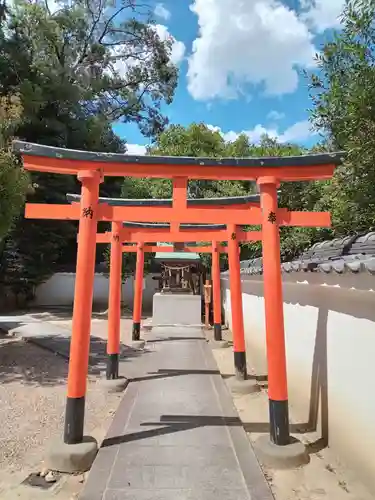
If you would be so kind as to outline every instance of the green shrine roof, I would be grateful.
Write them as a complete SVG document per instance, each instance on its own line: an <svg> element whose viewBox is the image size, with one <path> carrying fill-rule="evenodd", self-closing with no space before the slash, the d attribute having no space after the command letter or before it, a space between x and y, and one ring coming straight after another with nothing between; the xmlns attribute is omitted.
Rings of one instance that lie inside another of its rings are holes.
<svg viewBox="0 0 375 500"><path fill-rule="evenodd" d="M156 252L155 255L155 260L158 261L184 261L193 263L196 262L200 262L201 259L199 254L194 252L175 252L171 253L167 252ZM168 246L173 247L173 244L167 243L157 243L157 246Z"/></svg>

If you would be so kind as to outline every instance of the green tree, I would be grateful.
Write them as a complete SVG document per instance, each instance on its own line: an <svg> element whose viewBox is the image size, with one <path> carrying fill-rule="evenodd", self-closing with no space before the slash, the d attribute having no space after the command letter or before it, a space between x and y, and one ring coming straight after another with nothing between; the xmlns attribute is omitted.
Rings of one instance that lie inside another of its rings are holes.
<svg viewBox="0 0 375 500"><path fill-rule="evenodd" d="M126 151L126 145L112 131L112 122L136 122L144 135L151 136L162 131L167 121L161 112L161 104L171 102L177 80L177 68L170 62L171 42L160 39L146 10L133 0L125 0L119 4L100 0L58 2L56 10L51 11L46 2L18 0L8 8L8 13L0 28L0 95L7 96L17 93L20 97L22 108L21 118L14 134L23 140L67 148L115 152ZM75 263L76 239L76 224L70 222L28 221L21 219L7 239L1 261L2 275L1 280L17 288L30 290L57 269L57 265ZM29 201L63 203L67 192L79 192L79 185L74 177L32 173L31 177L36 189L29 197ZM101 187L102 196L118 196L121 191L121 180L111 177Z"/></svg>
<svg viewBox="0 0 375 500"><path fill-rule="evenodd" d="M10 149L10 141L22 113L22 109L20 104L20 100L18 96L13 96L9 98L0 97L0 244L8 232L14 220L19 214L22 207L29 184L29 177L23 169L18 160L12 153Z"/></svg>
<svg viewBox="0 0 375 500"><path fill-rule="evenodd" d="M250 145L246 135L240 136L235 142L226 142L218 131L213 130L202 123L194 123L187 127L179 125L172 125L159 135L153 145L148 148L148 155L173 156L206 157L249 156ZM201 198L206 197L218 197L242 195L253 192L255 188L253 183L238 181L189 180L189 197ZM122 196L126 198L170 198L172 194L172 182L168 179L138 179L126 178L123 185ZM134 255L127 256L126 267L131 271L134 267ZM201 254L202 261L208 265L211 257L207 254ZM222 259L226 259L226 255L222 255Z"/></svg>
<svg viewBox="0 0 375 500"><path fill-rule="evenodd" d="M284 183L280 185L279 206L288 208L292 210L306 210L311 209L313 203L310 183ZM276 139L264 135L261 139L258 144L251 144L247 149L247 156L258 157L269 157L296 156L306 154L307 150L295 144L285 143L281 143ZM285 228L281 228L281 255L283 259L292 258L302 250L306 245L310 243L311 236L309 229ZM262 251L261 242L247 243L242 245L241 258L246 259L256 258L262 256ZM260 230L260 227L248 227L247 230Z"/></svg>
<svg viewBox="0 0 375 500"><path fill-rule="evenodd" d="M373 139L375 132L375 51L375 0L349 0L346 5L342 17L342 30L336 34L332 41L326 43L317 59L318 70L311 77L310 88L313 101L312 120L316 128L322 131L329 149L346 150L346 163L338 168L332 182L324 184L317 208L331 210L333 218L333 234L337 236L352 233L363 232L374 229L375 223L375 145Z"/></svg>
<svg viewBox="0 0 375 500"><path fill-rule="evenodd" d="M219 132L211 129L202 123L194 123L189 126L185 127L178 125L173 125L158 136L154 145L150 147L148 153L152 155L171 156L205 157L248 156L250 146L246 136L240 136L237 140L232 143L225 141ZM231 181L191 180L189 183L189 196L195 198L243 195L254 190L254 186L249 183L240 181ZM151 182L154 194L158 193L170 197L172 193L171 181L163 179Z"/></svg>
<svg viewBox="0 0 375 500"><path fill-rule="evenodd" d="M122 257L122 280L123 282L131 276L133 276L136 268L136 252L123 252ZM147 275L149 272L151 267L154 254L146 253L144 257L144 275ZM107 266L108 271L105 275L109 276L110 266L110 245L108 245L104 252L103 256Z"/></svg>
<svg viewBox="0 0 375 500"><path fill-rule="evenodd" d="M57 2L58 8L52 12L48 9L48 2L30 2L18 0L10 11L9 21L2 32L0 65L5 69L1 79L1 85L4 90L10 87L20 88L26 116L36 128L34 134L44 143L53 137L65 147L73 135L81 142L80 125L72 127L71 122L82 118L105 117L109 123L118 120L137 123L144 135L153 136L162 130L167 121L160 111L162 102L171 103L178 77L177 68L170 62L171 40L161 40L149 17L143 18L147 13L135 0L116 2L96 0L65 2ZM28 127L29 122L25 118L23 126Z"/></svg>
<svg viewBox="0 0 375 500"><path fill-rule="evenodd" d="M148 148L147 155L205 157L243 157L250 156L251 146L248 139L245 135L240 135L234 142L226 142L218 131L213 130L202 123L194 123L186 127L179 125L171 125L162 134L158 135L153 145ZM255 191L254 183L243 181L199 181L191 180L189 184L189 196L197 198L206 197L238 196L247 194ZM172 194L172 185L170 180L145 178L139 179L125 178L122 189L122 198L170 198Z"/></svg>
<svg viewBox="0 0 375 500"><path fill-rule="evenodd" d="M193 124L187 127L173 125L163 132L157 139L154 145L148 150L148 154L167 156L246 157L289 156L307 154L306 149L294 144L285 143L281 144L277 140L264 135L258 144L251 144L246 135L241 135L234 141L225 141L219 132L212 130L203 124ZM280 206L295 210L314 210L321 202L322 192L326 183L318 182L303 182L299 183L283 183L280 188ZM327 237L330 233L326 229L304 228L281 228L281 255L284 260L295 257L308 246ZM218 197L242 195L256 192L255 183L246 181L189 181L189 195L199 197ZM165 179L126 179L123 188L122 196L128 198L136 197L145 198L163 198L170 197L172 192L170 180ZM261 242L241 245L241 259L253 258L261 256ZM207 254L203 254L202 259L209 266L211 257ZM261 228L247 226L246 230L254 230ZM319 150L326 146L320 145L314 149ZM222 255L223 259L227 259L226 255Z"/></svg>

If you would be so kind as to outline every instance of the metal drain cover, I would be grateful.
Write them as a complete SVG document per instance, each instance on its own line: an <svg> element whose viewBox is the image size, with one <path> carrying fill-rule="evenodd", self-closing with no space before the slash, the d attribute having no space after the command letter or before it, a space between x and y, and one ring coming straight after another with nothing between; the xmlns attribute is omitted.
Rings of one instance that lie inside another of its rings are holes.
<svg viewBox="0 0 375 500"><path fill-rule="evenodd" d="M46 490L49 489L57 483L60 478L59 474L56 477L56 481L52 482L47 482L44 477L37 473L31 473L22 483L22 484Z"/></svg>

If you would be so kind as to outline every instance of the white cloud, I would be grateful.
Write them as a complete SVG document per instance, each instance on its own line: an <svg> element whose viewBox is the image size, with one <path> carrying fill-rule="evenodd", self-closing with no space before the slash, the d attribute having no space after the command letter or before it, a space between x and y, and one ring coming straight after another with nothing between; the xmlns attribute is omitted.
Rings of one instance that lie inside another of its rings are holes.
<svg viewBox="0 0 375 500"><path fill-rule="evenodd" d="M283 119L285 116L285 114L277 111L275 110L273 110L269 112L267 116L267 119L277 121Z"/></svg>
<svg viewBox="0 0 375 500"><path fill-rule="evenodd" d="M127 154L132 155L145 155L146 153L146 146L137 144L126 144L127 150Z"/></svg>
<svg viewBox="0 0 375 500"><path fill-rule="evenodd" d="M258 143L263 135L267 135L272 138L277 139L280 143L293 142L303 142L317 133L310 129L310 124L307 120L298 122L281 132L278 131L277 128L267 128L260 124L257 124L252 130L244 130L241 132L230 131L224 132L218 127L211 125L207 125L211 130L218 131L226 141L235 141L241 133L246 135L249 139L251 143Z"/></svg>
<svg viewBox="0 0 375 500"><path fill-rule="evenodd" d="M280 142L296 142L303 141L317 134L318 133L311 129L311 125L309 121L305 120L306 121L301 121L297 122L290 127L285 130L278 138Z"/></svg>
<svg viewBox="0 0 375 500"><path fill-rule="evenodd" d="M337 28L340 24L340 17L346 2L345 0L301 0L301 6L304 11L301 17L301 19L307 22L315 30L319 32L323 32L327 29L332 28Z"/></svg>
<svg viewBox="0 0 375 500"><path fill-rule="evenodd" d="M52 15L55 12L60 9L65 5L57 0L45 0L44 5L48 8Z"/></svg>
<svg viewBox="0 0 375 500"><path fill-rule="evenodd" d="M154 14L159 17L165 20L169 20L171 16L171 14L169 10L165 8L165 7L162 3L158 3L155 8L154 10Z"/></svg>
<svg viewBox="0 0 375 500"><path fill-rule="evenodd" d="M184 57L186 48L184 43L175 39L169 32L166 26L160 24L156 24L155 27L156 31L160 38L160 39L164 41L168 39L172 41L171 57L171 61L175 64L179 64Z"/></svg>
<svg viewBox="0 0 375 500"><path fill-rule="evenodd" d="M314 65L313 57L316 51L312 41L312 35L303 21L298 18L297 13L277 0L194 0L190 8L198 17L199 35L194 41L188 67L188 90L196 100L207 100L215 98L235 98L241 94L247 93L249 84L257 85L264 84L266 93L276 95L294 92L298 85L298 67L310 67Z"/></svg>

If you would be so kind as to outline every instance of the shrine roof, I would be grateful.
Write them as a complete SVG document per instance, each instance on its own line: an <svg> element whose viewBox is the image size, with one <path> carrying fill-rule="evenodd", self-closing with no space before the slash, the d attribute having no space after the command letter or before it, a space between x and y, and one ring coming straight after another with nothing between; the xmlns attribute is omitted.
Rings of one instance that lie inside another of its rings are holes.
<svg viewBox="0 0 375 500"><path fill-rule="evenodd" d="M162 164L167 165L196 166L203 167L218 166L251 167L270 167L274 168L293 167L305 167L329 165L338 165L343 162L344 152L322 153L296 156L276 157L221 158L201 157L181 157L159 156L133 155L121 153L94 152L62 148L43 145L15 140L13 143L13 150L27 156L42 157L60 160L72 160L84 162L105 163L116 163L160 166Z"/></svg>
<svg viewBox="0 0 375 500"><path fill-rule="evenodd" d="M198 253L191 252L187 253L183 252L175 252L171 253L163 252L156 252L154 258L157 261L173 262L178 261L195 262L199 262L201 259ZM157 246L174 246L169 243L157 243Z"/></svg>

